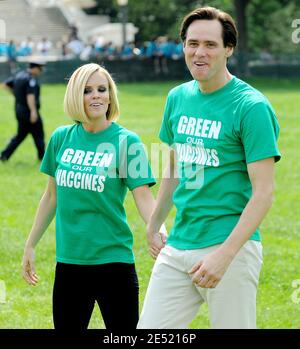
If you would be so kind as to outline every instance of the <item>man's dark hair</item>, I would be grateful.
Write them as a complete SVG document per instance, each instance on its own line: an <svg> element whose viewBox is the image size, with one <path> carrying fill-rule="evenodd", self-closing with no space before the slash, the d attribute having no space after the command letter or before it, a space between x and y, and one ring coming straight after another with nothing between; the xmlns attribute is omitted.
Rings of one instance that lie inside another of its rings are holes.
<svg viewBox="0 0 300 349"><path fill-rule="evenodd" d="M222 26L222 34L224 47L229 47L236 48L237 42L238 32L234 21L232 17L227 13L217 9L213 7L201 7L194 10L187 15L183 20L181 25L180 34L181 40L184 42L186 38L187 31L190 24L196 20L218 20Z"/></svg>

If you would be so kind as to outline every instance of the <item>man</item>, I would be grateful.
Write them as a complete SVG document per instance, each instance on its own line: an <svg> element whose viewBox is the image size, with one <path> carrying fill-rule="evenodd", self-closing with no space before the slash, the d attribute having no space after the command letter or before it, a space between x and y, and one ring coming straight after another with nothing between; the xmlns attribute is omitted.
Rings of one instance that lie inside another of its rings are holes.
<svg viewBox="0 0 300 349"><path fill-rule="evenodd" d="M158 193L156 208L148 225L148 239L151 253L154 257L158 254L148 288L138 328L187 328L203 302L207 302L212 328L256 328L256 295L262 259L259 226L271 206L273 189L273 163L281 158L276 141L280 130L273 110L266 98L258 91L228 72L227 62L237 44L237 31L234 21L228 14L211 7L197 8L184 18L181 28L181 35L186 64L194 80L176 87L169 93L160 133L161 140L172 147L169 163ZM158 229L166 218L174 202L177 209L175 223L164 248L159 236Z"/></svg>
<svg viewBox="0 0 300 349"><path fill-rule="evenodd" d="M7 161L20 144L21 144L29 133L32 135L38 152L38 158L40 161L43 157L45 149L43 125L39 111L40 105L40 86L37 78L42 72L43 67L45 64L43 62L33 61L29 63L28 68L7 79L4 83L4 87L12 93L15 97L15 111L18 124L17 134L12 138L6 148L1 152L0 159L2 161Z"/></svg>

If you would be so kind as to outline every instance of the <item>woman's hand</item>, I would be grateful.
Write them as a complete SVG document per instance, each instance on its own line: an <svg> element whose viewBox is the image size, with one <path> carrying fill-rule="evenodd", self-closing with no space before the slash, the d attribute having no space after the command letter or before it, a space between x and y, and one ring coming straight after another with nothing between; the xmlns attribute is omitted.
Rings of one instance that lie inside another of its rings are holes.
<svg viewBox="0 0 300 349"><path fill-rule="evenodd" d="M156 259L161 250L165 245L167 238L165 232L150 232L148 229L147 234L147 239L149 248L149 252L151 256L155 259Z"/></svg>
<svg viewBox="0 0 300 349"><path fill-rule="evenodd" d="M36 274L35 269L35 265L34 261L35 257L34 249L30 247L25 247L22 263L22 272L24 280L29 284L34 286L36 285L38 281L38 277Z"/></svg>

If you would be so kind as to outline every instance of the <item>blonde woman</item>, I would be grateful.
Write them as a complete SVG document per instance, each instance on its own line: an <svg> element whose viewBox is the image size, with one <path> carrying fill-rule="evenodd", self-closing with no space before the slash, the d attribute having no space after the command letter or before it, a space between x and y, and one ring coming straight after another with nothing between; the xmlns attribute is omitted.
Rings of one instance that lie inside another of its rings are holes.
<svg viewBox="0 0 300 349"><path fill-rule="evenodd" d="M30 285L37 285L38 279L35 270L34 249L56 213L56 258L57 262L53 292L53 320L55 329L87 329L95 302L97 302L107 329L135 329L138 321L138 298L139 288L132 249L133 239L132 233L127 223L125 210L123 205L127 190L131 190L139 213L147 224L155 203L149 187L155 183L141 142L138 136L115 122L119 115L119 106L116 86L110 74L101 66L92 63L81 66L72 74L66 90L64 102L65 112L76 122L72 125L61 127L55 130L49 142L40 170L49 176L49 182L39 205L32 229L25 245L23 260L23 277ZM149 243L152 256L157 256L165 241L164 234L159 233Z"/></svg>

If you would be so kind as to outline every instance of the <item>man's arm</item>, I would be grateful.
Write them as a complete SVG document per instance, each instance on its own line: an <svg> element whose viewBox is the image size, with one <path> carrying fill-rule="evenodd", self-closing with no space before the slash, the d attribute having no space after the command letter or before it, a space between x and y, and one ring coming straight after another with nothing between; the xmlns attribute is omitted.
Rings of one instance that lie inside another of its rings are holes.
<svg viewBox="0 0 300 349"><path fill-rule="evenodd" d="M36 108L36 104L35 95L33 94L27 94L26 99L27 99L27 103L30 110L30 121L31 123L35 123L37 121L38 117L37 109Z"/></svg>
<svg viewBox="0 0 300 349"><path fill-rule="evenodd" d="M135 202L137 208L142 218L146 224L148 224L153 210L155 206L155 200L150 189L148 185L142 185L132 190L132 192ZM162 225L159 230L159 234L155 234L155 240L148 241L149 247L149 251L152 257L156 258L162 248L164 247L166 239L167 233L166 229L164 225Z"/></svg>
<svg viewBox="0 0 300 349"><path fill-rule="evenodd" d="M176 175L176 171L175 154L174 150L170 149L169 158L166 168L165 168L161 184L157 195L156 204L155 208L151 216L150 221L147 226L147 232L148 240L151 241L158 232L160 228L165 220L173 205L172 197L175 190L178 185L178 179Z"/></svg>
<svg viewBox="0 0 300 349"><path fill-rule="evenodd" d="M273 157L248 164L248 172L252 187L252 195L243 212L237 224L229 236L218 249L205 257L194 265L190 272L193 276L193 282L201 287L212 288L216 286L223 276L231 262L237 253L258 227L266 215L272 204L274 182L273 178L274 168L274 159Z"/></svg>
<svg viewBox="0 0 300 349"><path fill-rule="evenodd" d="M4 83L2 84L1 85L3 89L4 89L13 95L14 95L13 90L13 88L5 83Z"/></svg>

